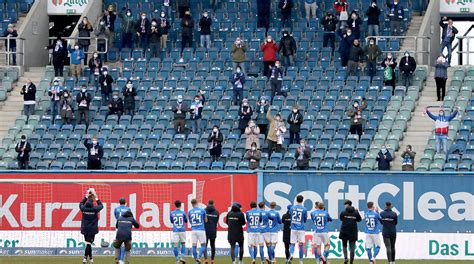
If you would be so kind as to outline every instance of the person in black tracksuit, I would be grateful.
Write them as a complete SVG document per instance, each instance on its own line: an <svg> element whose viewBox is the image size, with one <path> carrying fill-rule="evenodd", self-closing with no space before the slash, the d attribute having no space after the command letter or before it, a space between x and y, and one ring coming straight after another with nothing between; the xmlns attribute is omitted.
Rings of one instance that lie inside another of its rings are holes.
<svg viewBox="0 0 474 264"><path fill-rule="evenodd" d="M205 208L206 214L208 220L205 224L206 238L206 248L207 250L207 246L208 242L210 242L211 252L211 264L213 264L214 263L216 247L215 248L215 243L217 230L217 226L219 219L219 212L215 209L213 200L209 200L207 207ZM204 252L204 257L206 264L207 262L207 251L206 249Z"/></svg>
<svg viewBox="0 0 474 264"><path fill-rule="evenodd" d="M290 249L291 226L291 219L290 210L292 206L291 204L287 206L288 211L282 216L283 230L283 240L285 247L285 254L286 258L284 259L289 259L291 255L290 254L289 247Z"/></svg>
<svg viewBox="0 0 474 264"><path fill-rule="evenodd" d="M103 148L98 142L97 138L92 138L92 143L89 143L89 139L87 137L84 141L84 145L86 148L88 152L88 161L87 166L89 170L100 170L101 168L101 160L103 156Z"/></svg>
<svg viewBox="0 0 474 264"><path fill-rule="evenodd" d="M21 136L21 141L15 146L15 150L18 154L17 157L18 165L19 169L24 170L29 168L29 154L32 150L31 145L27 140L26 134Z"/></svg>
<svg viewBox="0 0 474 264"><path fill-rule="evenodd" d="M244 215L241 211L241 206L236 203L232 203L231 211L227 214L225 222L228 226L228 241L231 246L230 254L233 262L234 262L236 258L235 249L237 243L239 247L239 260L241 264L242 262L244 250L244 240L243 227L246 223Z"/></svg>
<svg viewBox="0 0 474 264"><path fill-rule="evenodd" d="M339 237L342 241L343 246L344 262L346 264L348 263L348 259L347 252L348 243L349 241L350 255L350 264L352 264L354 260L355 254L355 244L358 239L358 230L357 223L361 221L362 219L360 215L358 210L352 206L352 202L350 200L346 200L344 204L345 208L340 214L341 227L340 230Z"/></svg>
<svg viewBox="0 0 474 264"><path fill-rule="evenodd" d="M131 211L127 211L121 215L117 220L116 227L117 229L116 238L113 243L115 250L115 262L118 263L120 255L120 249L122 244L124 244L125 250L125 257L124 259L125 263L129 263L130 256L130 252L132 247L132 227L139 228L139 224L135 220Z"/></svg>
<svg viewBox="0 0 474 264"><path fill-rule="evenodd" d="M389 264L395 264L395 251L396 235L397 231L396 230L396 226L398 222L398 217L396 213L392 210L392 206L391 202L386 202L386 206L385 210L380 213L382 226L383 226L382 231L383 240L386 247L387 255L388 260Z"/></svg>
<svg viewBox="0 0 474 264"><path fill-rule="evenodd" d="M83 233L86 244L85 253L83 263L92 262L92 250L91 246L95 239L95 235L99 232L98 228L99 212L104 208L102 203L93 189L89 189L86 194L81 201L79 205L80 211L82 212L81 229L81 235ZM94 205L94 200L96 201L97 205Z"/></svg>

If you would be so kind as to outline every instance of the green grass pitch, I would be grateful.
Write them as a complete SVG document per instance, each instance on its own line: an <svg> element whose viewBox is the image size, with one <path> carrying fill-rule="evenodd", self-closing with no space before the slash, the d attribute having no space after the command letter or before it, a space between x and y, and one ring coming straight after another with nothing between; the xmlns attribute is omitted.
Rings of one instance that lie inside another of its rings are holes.
<svg viewBox="0 0 474 264"><path fill-rule="evenodd" d="M82 263L82 257L14 257L0 257L0 264L64 264L69 263L74 264L78 264ZM474 262L467 260L401 260L396 262L398 264L471 264ZM175 264L174 258L168 257L132 257L131 263L142 264ZM96 257L94 260L94 264L113 264L114 262L112 257ZM230 257L218 257L215 262L217 264L231 264ZM303 264L314 264L316 260L312 259L305 259ZM355 261L355 264L368 264L368 261L359 259ZM332 264L343 264L343 260L328 260ZM387 260L379 258L377 263L382 264L386 264ZM193 264L192 258L187 257L187 264ZM251 263L249 259L244 259L244 264L248 264ZM284 259L279 259L278 263L284 264ZM298 264L298 260L292 262Z"/></svg>

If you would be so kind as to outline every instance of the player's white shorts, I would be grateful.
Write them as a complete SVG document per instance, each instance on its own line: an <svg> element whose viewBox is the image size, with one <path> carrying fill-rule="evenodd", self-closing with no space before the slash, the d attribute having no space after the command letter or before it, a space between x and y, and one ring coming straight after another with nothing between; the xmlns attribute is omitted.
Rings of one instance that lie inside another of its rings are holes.
<svg viewBox="0 0 474 264"><path fill-rule="evenodd" d="M314 244L320 246L318 245L323 245L331 243L330 242L330 241L328 233L314 233L313 238L313 242Z"/></svg>
<svg viewBox="0 0 474 264"><path fill-rule="evenodd" d="M248 245L251 246L257 246L261 244L260 240L261 238L261 233L248 233Z"/></svg>
<svg viewBox="0 0 474 264"><path fill-rule="evenodd" d="M197 230L193 231L191 231L191 241L193 244L197 244L198 242L202 244L203 242L205 245L206 241L206 235L205 231Z"/></svg>
<svg viewBox="0 0 474 264"><path fill-rule="evenodd" d="M267 243L276 244L278 241L278 233L274 232L268 232L263 234L264 236L265 243Z"/></svg>
<svg viewBox="0 0 474 264"><path fill-rule="evenodd" d="M374 246L381 247L380 235L378 234L366 234L366 248L373 248Z"/></svg>
<svg viewBox="0 0 474 264"><path fill-rule="evenodd" d="M265 242L265 233L259 233L259 239L258 241L259 245L263 245Z"/></svg>
<svg viewBox="0 0 474 264"><path fill-rule="evenodd" d="M172 243L179 243L177 242L185 243L186 241L186 232L172 232Z"/></svg>
<svg viewBox="0 0 474 264"><path fill-rule="evenodd" d="M293 244L300 243L304 243L305 241L305 231L303 230L291 230L290 237L290 243Z"/></svg>

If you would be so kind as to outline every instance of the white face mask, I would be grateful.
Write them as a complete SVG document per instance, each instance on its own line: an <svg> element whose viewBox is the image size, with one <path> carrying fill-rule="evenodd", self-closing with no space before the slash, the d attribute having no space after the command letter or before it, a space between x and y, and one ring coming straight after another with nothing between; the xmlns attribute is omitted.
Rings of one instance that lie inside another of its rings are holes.
<svg viewBox="0 0 474 264"><path fill-rule="evenodd" d="M370 45L374 45L375 44L372 40L370 43Z"/></svg>
<svg viewBox="0 0 474 264"><path fill-rule="evenodd" d="M156 22L152 22L152 26L156 26L158 24Z"/></svg>
<svg viewBox="0 0 474 264"><path fill-rule="evenodd" d="M207 15L209 14L205 13L202 15L207 18L209 16Z"/></svg>
<svg viewBox="0 0 474 264"><path fill-rule="evenodd" d="M198 103L201 101L199 99L195 99L195 102Z"/></svg>
<svg viewBox="0 0 474 264"><path fill-rule="evenodd" d="M299 111L297 109L293 109L293 113L297 113Z"/></svg>
<svg viewBox="0 0 474 264"><path fill-rule="evenodd" d="M388 59L392 59L392 56L387 56Z"/></svg>
<svg viewBox="0 0 474 264"><path fill-rule="evenodd" d="M81 90L82 92L86 92L86 88L82 88Z"/></svg>
<svg viewBox="0 0 474 264"><path fill-rule="evenodd" d="M387 149L386 148L382 148L381 151L384 155L387 151Z"/></svg>
<svg viewBox="0 0 474 264"><path fill-rule="evenodd" d="M131 13L127 13L127 16L131 16Z"/></svg>
<svg viewBox="0 0 474 264"><path fill-rule="evenodd" d="M240 69L236 69L236 72L239 73L242 71Z"/></svg>
<svg viewBox="0 0 474 264"><path fill-rule="evenodd" d="M108 73L109 72L105 71L104 70L103 75L107 75Z"/></svg>
<svg viewBox="0 0 474 264"><path fill-rule="evenodd" d="M162 12L161 17L165 17L165 14L163 13Z"/></svg>
<svg viewBox="0 0 474 264"><path fill-rule="evenodd" d="M409 53L405 53L405 56L408 57L409 55Z"/></svg>
<svg viewBox="0 0 474 264"><path fill-rule="evenodd" d="M64 97L67 98L68 96L67 92L66 94L65 92Z"/></svg>
<svg viewBox="0 0 474 264"><path fill-rule="evenodd" d="M93 145L97 145L99 143L96 141L92 141Z"/></svg>
<svg viewBox="0 0 474 264"><path fill-rule="evenodd" d="M79 50L79 46L75 46L75 50Z"/></svg>
<svg viewBox="0 0 474 264"><path fill-rule="evenodd" d="M301 147L305 147L305 143L300 143Z"/></svg>
<svg viewBox="0 0 474 264"><path fill-rule="evenodd" d="M131 88L133 87L133 84L129 83L125 85L127 86L126 87L130 89Z"/></svg>
<svg viewBox="0 0 474 264"><path fill-rule="evenodd" d="M214 127L213 132L217 133L219 131L217 130L219 129L215 128Z"/></svg>
<svg viewBox="0 0 474 264"><path fill-rule="evenodd" d="M117 100L115 99L118 99L118 97L119 96L115 95L114 94L113 99Z"/></svg>
<svg viewBox="0 0 474 264"><path fill-rule="evenodd" d="M351 32L347 32L347 35L350 36L353 34Z"/></svg>
<svg viewBox="0 0 474 264"><path fill-rule="evenodd" d="M284 34L284 37L287 37L288 35L289 34Z"/></svg>
<svg viewBox="0 0 474 264"><path fill-rule="evenodd" d="M253 146L252 149L254 152L256 149L256 147Z"/></svg>
<svg viewBox="0 0 474 264"><path fill-rule="evenodd" d="M145 19L147 17L145 16L141 16L142 19Z"/></svg>
<svg viewBox="0 0 474 264"><path fill-rule="evenodd" d="M54 82L54 86L58 86L60 84L58 82Z"/></svg>
<svg viewBox="0 0 474 264"><path fill-rule="evenodd" d="M94 54L93 57L96 58L99 56L96 54Z"/></svg>
<svg viewBox="0 0 474 264"><path fill-rule="evenodd" d="M356 108L359 107L359 104L354 104L355 109Z"/></svg>
<svg viewBox="0 0 474 264"><path fill-rule="evenodd" d="M267 42L271 42L272 40L273 39L269 38L268 37Z"/></svg>
<svg viewBox="0 0 474 264"><path fill-rule="evenodd" d="M280 64L275 64L275 65L278 69L280 66Z"/></svg>

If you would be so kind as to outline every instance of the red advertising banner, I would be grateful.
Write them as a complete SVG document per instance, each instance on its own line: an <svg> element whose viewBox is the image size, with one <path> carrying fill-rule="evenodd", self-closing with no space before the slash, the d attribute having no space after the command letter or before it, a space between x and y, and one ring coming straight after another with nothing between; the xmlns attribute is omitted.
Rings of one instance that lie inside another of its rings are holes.
<svg viewBox="0 0 474 264"><path fill-rule="evenodd" d="M257 198L257 179L256 174L216 174L210 173L202 174L198 173L194 174L165 173L159 174L150 173L84 174L48 174L37 173L33 174L0 174L0 230L77 230L80 226L81 214L79 210L79 203L88 189L93 187L105 207L100 214L99 227L103 230L115 230L115 221L114 210L117 206L120 198L125 197L136 219L140 222L143 231L164 231L170 228L169 214L174 208L174 201L179 200L183 202L185 211L189 209L190 200L195 198L204 205L211 199L215 201L216 208L221 214L222 219L233 201L238 201L246 210L250 202ZM223 224L219 223L219 228L223 231Z"/></svg>

